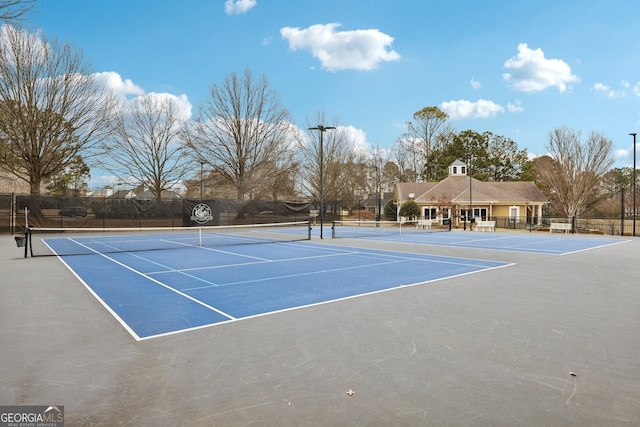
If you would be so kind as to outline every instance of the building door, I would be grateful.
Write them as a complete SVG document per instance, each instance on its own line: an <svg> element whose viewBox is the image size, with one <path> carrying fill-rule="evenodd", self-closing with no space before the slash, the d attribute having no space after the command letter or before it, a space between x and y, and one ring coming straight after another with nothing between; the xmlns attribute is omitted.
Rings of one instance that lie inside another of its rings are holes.
<svg viewBox="0 0 640 427"><path fill-rule="evenodd" d="M519 223L519 214L520 208L517 206L511 206L509 212L509 220L511 224Z"/></svg>

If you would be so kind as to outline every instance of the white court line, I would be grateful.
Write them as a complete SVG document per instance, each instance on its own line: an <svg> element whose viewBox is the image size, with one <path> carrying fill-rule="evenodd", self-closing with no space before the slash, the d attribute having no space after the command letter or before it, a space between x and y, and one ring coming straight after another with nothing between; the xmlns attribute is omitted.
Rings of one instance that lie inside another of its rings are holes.
<svg viewBox="0 0 640 427"><path fill-rule="evenodd" d="M469 266L473 267L488 268L492 266L487 266L479 265L475 263L471 263L451 261L447 261L442 259L434 259L426 258L430 255L425 255L425 258L418 258L409 256L397 256L397 258L404 260L410 261L429 262L442 264L453 265ZM469 258L460 258L448 256L434 256L437 258L452 258L455 260L463 260ZM504 265L504 262L497 262L489 261L493 264L499 263ZM368 255L373 255L363 252L359 254ZM392 255L386 255L389 257L396 257Z"/></svg>
<svg viewBox="0 0 640 427"><path fill-rule="evenodd" d="M116 320L117 322L121 324L128 333L137 341L141 341L142 339L114 310L94 291L92 287L88 285L64 259L64 258L56 253L53 249L47 242L43 240L43 242L58 258L70 271L95 298Z"/></svg>
<svg viewBox="0 0 640 427"><path fill-rule="evenodd" d="M395 260L393 261L381 262L364 265L353 266L330 269L315 270L313 271L288 275L284 275L268 277L264 277L257 279L226 283L216 286L226 286L265 281L296 277L301 277L318 274L323 274L332 272L352 270L354 269L374 267L377 266L404 262L407 260ZM208 288L211 286L205 286L203 287L199 287L183 289L186 291L198 290Z"/></svg>
<svg viewBox="0 0 640 427"><path fill-rule="evenodd" d="M600 248L625 243L631 242L631 240L621 240L623 241L613 242L609 243L598 246L591 247L578 250L575 251L562 253L561 256L578 253Z"/></svg>
<svg viewBox="0 0 640 427"><path fill-rule="evenodd" d="M510 263L502 265L484 268L477 270L444 277L439 277L434 279L408 284L402 285L402 284L383 289L348 296L314 303L277 310L247 316L232 320L218 322L186 329L177 330L142 338L140 340L145 340L177 334L226 324L234 322L247 320L282 313L344 301L392 291L408 287L418 286L477 273L515 265L514 263Z"/></svg>
<svg viewBox="0 0 640 427"><path fill-rule="evenodd" d="M183 269L174 269L167 267L168 270L149 272L146 274L163 274L176 272L180 272L222 269L231 267L248 266L269 263L278 263L292 261L327 258L351 254L348 251L347 253L335 254L318 255L303 257L297 257L266 261L262 261L241 263L227 264L211 266L195 267L191 267Z"/></svg>
<svg viewBox="0 0 640 427"><path fill-rule="evenodd" d="M98 255L114 263L159 285L198 304L211 310L221 315L230 319L235 319L235 317L197 299L158 280L127 265L112 258L105 254L98 252L91 248L73 239L68 239L79 245L88 249Z"/></svg>
<svg viewBox="0 0 640 427"><path fill-rule="evenodd" d="M494 241L504 239L515 239L519 241L530 238L535 239L535 242L531 242L523 243L501 247L471 246L472 248L476 248L492 250L511 250L511 248L519 248L530 253L543 254L549 254L562 256L570 254L578 253L590 250L623 243L629 242L629 240L625 240L610 242L608 243L572 251L562 250L556 249L536 248L534 246L547 244L550 242L558 242L558 239L564 236L555 237L533 236L503 236L505 237L496 238L476 239L452 243L451 246L456 246L476 242ZM589 239L588 237L584 237L584 239Z"/></svg>
<svg viewBox="0 0 640 427"><path fill-rule="evenodd" d="M386 254L378 254L359 251L350 251L347 253L342 253L331 256L338 256L349 255L369 259L381 259L384 261L360 265L330 269L316 270L309 272L278 276L264 277L258 279L241 281L214 285L217 287L259 282L271 280L298 277L342 271L373 267L404 262L424 262L440 264L455 265L477 268L481 270L489 269L496 266L479 265L475 263L469 263L452 261L448 261L441 259L430 259L427 254L423 257L394 255ZM183 291L189 291L209 288L214 286L204 286L200 287L186 288ZM459 260L464 260L464 258L453 258ZM452 258L450 257L436 257L439 258ZM300 258L303 259L313 259L311 258Z"/></svg>

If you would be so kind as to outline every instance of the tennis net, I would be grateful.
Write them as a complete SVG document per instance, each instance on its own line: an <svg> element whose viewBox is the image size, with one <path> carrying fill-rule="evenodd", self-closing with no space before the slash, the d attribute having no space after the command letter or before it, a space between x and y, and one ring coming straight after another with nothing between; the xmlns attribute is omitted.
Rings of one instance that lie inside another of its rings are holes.
<svg viewBox="0 0 640 427"><path fill-rule="evenodd" d="M347 238L370 237L385 235L411 234L422 233L451 231L451 222L448 218L443 220L414 220L401 222L397 221L345 220L333 221L332 226L332 238Z"/></svg>
<svg viewBox="0 0 640 427"><path fill-rule="evenodd" d="M209 247L288 242L310 240L311 230L309 221L278 223L224 226L180 227L114 228L46 228L31 227L27 231L27 245L31 256L64 255L80 255L102 253L132 252L199 247Z"/></svg>

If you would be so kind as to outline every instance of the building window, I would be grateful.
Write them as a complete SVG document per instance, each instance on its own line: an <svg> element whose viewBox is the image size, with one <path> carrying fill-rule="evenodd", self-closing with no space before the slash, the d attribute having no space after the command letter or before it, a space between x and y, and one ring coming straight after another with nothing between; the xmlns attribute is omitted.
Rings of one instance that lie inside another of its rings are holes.
<svg viewBox="0 0 640 427"><path fill-rule="evenodd" d="M475 208L474 206L473 213L473 217L478 219L479 220L487 220L488 216L487 208Z"/></svg>
<svg viewBox="0 0 640 427"><path fill-rule="evenodd" d="M465 174L465 166L462 166L461 169L461 174Z"/></svg>
<svg viewBox="0 0 640 427"><path fill-rule="evenodd" d="M437 217L437 208L433 207L425 207L423 210L423 215L424 219L436 219Z"/></svg>
<svg viewBox="0 0 640 427"><path fill-rule="evenodd" d="M486 220L490 217L488 217L488 212L487 208L478 208L474 207L473 210L473 214L469 216L477 220ZM466 220L466 217L472 212L468 209L461 211L462 219L462 220Z"/></svg>
<svg viewBox="0 0 640 427"><path fill-rule="evenodd" d="M455 166L453 166L453 173L454 175L457 174L457 167Z"/></svg>

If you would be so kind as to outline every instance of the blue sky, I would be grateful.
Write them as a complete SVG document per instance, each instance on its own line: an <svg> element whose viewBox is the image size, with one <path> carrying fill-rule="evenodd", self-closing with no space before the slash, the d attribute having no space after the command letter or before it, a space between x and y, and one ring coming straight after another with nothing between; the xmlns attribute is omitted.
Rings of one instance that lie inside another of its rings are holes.
<svg viewBox="0 0 640 427"><path fill-rule="evenodd" d="M207 98L211 85L222 83L227 74L249 69L255 74L265 74L300 128L306 128L306 120L320 110L350 128L367 144L392 147L415 112L426 106L437 106L449 114L456 130L490 131L511 138L533 155L544 154L548 132L563 125L586 134L596 130L615 142L616 167L633 165L633 140L629 132L640 132L640 26L640 2L625 0L593 1L521 0L517 1L345 0L185 0L181 2L158 0L40 0L28 16L25 25L79 48L95 70L109 77L113 87L128 98L147 93L168 93L180 98L192 112Z"/></svg>

